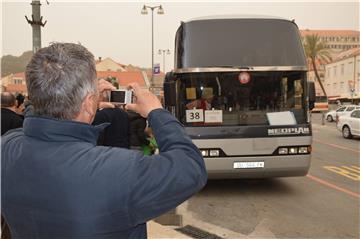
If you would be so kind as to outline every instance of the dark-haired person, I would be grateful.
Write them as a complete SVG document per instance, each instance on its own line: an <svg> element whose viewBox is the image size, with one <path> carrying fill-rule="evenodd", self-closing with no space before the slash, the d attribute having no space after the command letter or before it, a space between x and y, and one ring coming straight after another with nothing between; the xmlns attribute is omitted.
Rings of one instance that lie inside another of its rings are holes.
<svg viewBox="0 0 360 239"><path fill-rule="evenodd" d="M1 95L1 135L3 135L9 130L22 127L23 123L23 118L22 116L17 114L16 111L16 98L12 93L8 92L2 92ZM1 238L4 239L9 239L11 238L9 228L6 222L3 217L2 215L1 218Z"/></svg>
<svg viewBox="0 0 360 239"><path fill-rule="evenodd" d="M14 95L12 93L8 92L2 92L1 95L1 135L5 134L9 130L22 127L23 123L23 117L20 115L16 113L16 99Z"/></svg>
<svg viewBox="0 0 360 239"><path fill-rule="evenodd" d="M97 143L98 145L125 148L129 148L129 121L128 114L123 110L119 108L102 108L104 109L99 109L96 113L94 120L92 123L94 125L98 125L104 123L110 124L100 133Z"/></svg>
<svg viewBox="0 0 360 239"><path fill-rule="evenodd" d="M204 161L200 152L187 135L179 121L163 108L156 96L135 84L131 85L137 102L126 106L127 110L132 110L147 118L153 131L160 150L159 155L145 156L140 152L127 149L114 147L96 146L97 136L105 125L91 126L99 104L99 94L106 90L115 89L110 83L103 80L97 81L94 57L84 46L68 43L56 43L39 50L34 54L26 69L26 80L28 91L34 110L34 115L25 118L23 129L15 130L2 138L1 205L2 212L10 227L13 238L52 238L97 238L147 238L146 222L177 206L197 192L206 184L207 176Z"/></svg>

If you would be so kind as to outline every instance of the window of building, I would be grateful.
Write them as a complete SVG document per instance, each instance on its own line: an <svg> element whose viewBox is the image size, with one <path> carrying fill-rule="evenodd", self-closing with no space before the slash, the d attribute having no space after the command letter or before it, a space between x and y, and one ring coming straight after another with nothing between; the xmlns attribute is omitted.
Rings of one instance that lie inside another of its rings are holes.
<svg viewBox="0 0 360 239"><path fill-rule="evenodd" d="M20 79L14 79L14 84L22 84L22 80Z"/></svg>
<svg viewBox="0 0 360 239"><path fill-rule="evenodd" d="M347 73L350 74L353 72L353 62L349 62L348 65L347 69Z"/></svg>
<svg viewBox="0 0 360 239"><path fill-rule="evenodd" d="M337 83L333 83L333 89L336 90L337 88Z"/></svg>
<svg viewBox="0 0 360 239"><path fill-rule="evenodd" d="M327 73L327 77L330 78L331 74L330 75L330 70L328 68Z"/></svg>
<svg viewBox="0 0 360 239"><path fill-rule="evenodd" d="M340 91L343 92L344 88L344 82L340 82Z"/></svg>
<svg viewBox="0 0 360 239"><path fill-rule="evenodd" d="M332 75L336 76L336 66L334 66L333 70L334 74Z"/></svg>
<svg viewBox="0 0 360 239"><path fill-rule="evenodd" d="M344 75L344 64L341 64L341 75Z"/></svg>

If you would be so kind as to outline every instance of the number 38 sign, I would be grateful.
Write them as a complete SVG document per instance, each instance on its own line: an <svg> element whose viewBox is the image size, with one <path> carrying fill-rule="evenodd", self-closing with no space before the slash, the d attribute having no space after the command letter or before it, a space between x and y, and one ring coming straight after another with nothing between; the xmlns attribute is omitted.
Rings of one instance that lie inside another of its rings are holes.
<svg viewBox="0 0 360 239"><path fill-rule="evenodd" d="M194 109L192 110L186 110L186 122L203 122L204 120L204 116L203 109Z"/></svg>

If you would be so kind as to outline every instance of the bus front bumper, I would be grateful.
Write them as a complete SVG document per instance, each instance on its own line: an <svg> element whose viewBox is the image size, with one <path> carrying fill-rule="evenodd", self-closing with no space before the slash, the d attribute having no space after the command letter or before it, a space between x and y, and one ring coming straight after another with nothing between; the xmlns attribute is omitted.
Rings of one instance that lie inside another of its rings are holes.
<svg viewBox="0 0 360 239"><path fill-rule="evenodd" d="M305 155L270 156L252 157L235 157L213 158L204 158L209 180L210 179L242 178L256 178L279 177L299 176L303 176L307 174L310 167L311 157L310 153Z"/></svg>

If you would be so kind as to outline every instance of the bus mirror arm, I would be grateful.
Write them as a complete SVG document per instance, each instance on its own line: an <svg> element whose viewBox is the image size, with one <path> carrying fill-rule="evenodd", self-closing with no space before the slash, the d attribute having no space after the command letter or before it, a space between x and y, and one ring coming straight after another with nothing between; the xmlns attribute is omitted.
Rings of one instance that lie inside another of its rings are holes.
<svg viewBox="0 0 360 239"><path fill-rule="evenodd" d="M315 107L316 95L315 90L315 86L314 82L308 82L309 98L309 110L311 110Z"/></svg>
<svg viewBox="0 0 360 239"><path fill-rule="evenodd" d="M171 73L167 73L165 78L166 78L163 85L164 91L164 100L165 106L176 106L176 81L173 80L172 77Z"/></svg>

